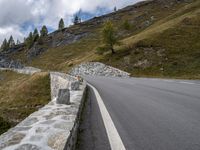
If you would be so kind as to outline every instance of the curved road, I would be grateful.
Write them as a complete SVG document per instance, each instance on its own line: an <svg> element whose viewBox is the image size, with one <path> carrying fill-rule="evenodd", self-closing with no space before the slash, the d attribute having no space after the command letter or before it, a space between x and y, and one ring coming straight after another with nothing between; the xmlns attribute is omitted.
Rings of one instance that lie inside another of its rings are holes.
<svg viewBox="0 0 200 150"><path fill-rule="evenodd" d="M200 150L200 81L173 80L155 79L137 78L123 79L119 78L99 77L90 77L88 76L84 78L97 89L110 115L121 138L126 149L129 150ZM106 137L97 145L91 149L98 150L104 140L106 144L108 140L105 135L106 133L103 125L98 125L99 131L102 131L103 136L97 131L93 131L98 129L94 127L91 132L94 134L98 142L98 137ZM97 113L99 118L100 111L95 108L92 113L93 119ZM94 126L96 121L90 120L91 127ZM93 94L90 99L96 101L95 95ZM107 144L105 149L110 149ZM102 123L102 120L98 119Z"/></svg>

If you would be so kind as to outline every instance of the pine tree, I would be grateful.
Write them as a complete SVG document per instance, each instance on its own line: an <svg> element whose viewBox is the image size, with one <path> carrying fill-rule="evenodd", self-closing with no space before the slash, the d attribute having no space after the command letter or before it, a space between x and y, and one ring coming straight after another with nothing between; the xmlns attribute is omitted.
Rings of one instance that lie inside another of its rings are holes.
<svg viewBox="0 0 200 150"><path fill-rule="evenodd" d="M44 37L48 35L48 30L46 26L44 25L41 30L40 33L42 38L43 37Z"/></svg>
<svg viewBox="0 0 200 150"><path fill-rule="evenodd" d="M31 31L29 34L28 40L29 38L29 42L30 40L32 43L33 39L33 33Z"/></svg>
<svg viewBox="0 0 200 150"><path fill-rule="evenodd" d="M114 49L114 45L117 44L119 44L118 40L116 36L116 31L115 31L113 23L111 21L107 21L104 25L102 33L103 37L103 41L106 46L106 48L107 46L109 50L110 49L113 55L115 53Z"/></svg>
<svg viewBox="0 0 200 150"><path fill-rule="evenodd" d="M21 44L21 43L17 38L17 44L16 42L17 45Z"/></svg>
<svg viewBox="0 0 200 150"><path fill-rule="evenodd" d="M75 15L74 20L74 25L77 25L80 21L80 17L79 19L78 15Z"/></svg>
<svg viewBox="0 0 200 150"><path fill-rule="evenodd" d="M39 33L36 27L33 33L33 39L35 43L39 38Z"/></svg>
<svg viewBox="0 0 200 150"><path fill-rule="evenodd" d="M8 49L9 48L8 45L7 39L4 39L4 40L1 46L1 50L4 51Z"/></svg>
<svg viewBox="0 0 200 150"><path fill-rule="evenodd" d="M115 5L114 10L115 13L117 11L117 7Z"/></svg>
<svg viewBox="0 0 200 150"><path fill-rule="evenodd" d="M25 41L25 43L27 47L27 48L31 48L33 46L34 40L33 34L34 33L30 32L28 37Z"/></svg>
<svg viewBox="0 0 200 150"><path fill-rule="evenodd" d="M63 19L61 18L59 22L58 29L60 30L64 29L65 26L64 23Z"/></svg>
<svg viewBox="0 0 200 150"><path fill-rule="evenodd" d="M9 39L8 44L9 48L13 47L14 45L15 47L15 42L12 36L12 34Z"/></svg>

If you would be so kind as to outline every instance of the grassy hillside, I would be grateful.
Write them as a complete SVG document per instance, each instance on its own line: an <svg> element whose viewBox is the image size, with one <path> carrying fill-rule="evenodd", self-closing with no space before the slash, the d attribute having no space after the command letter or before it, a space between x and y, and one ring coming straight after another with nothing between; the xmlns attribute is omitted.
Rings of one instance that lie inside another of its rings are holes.
<svg viewBox="0 0 200 150"><path fill-rule="evenodd" d="M200 1L196 1L181 8L176 12L166 18L162 19L142 32L130 37L123 39L124 46L118 47L118 54L112 57L110 53L99 60L101 61L117 67L123 68L134 76L168 77L183 78L187 78L200 79L200 14Z"/></svg>
<svg viewBox="0 0 200 150"><path fill-rule="evenodd" d="M25 118L30 114L37 110L50 101L50 85L49 74L47 73L41 73L35 74L32 76L25 75L19 74L9 71L1 71L0 74L0 128L0 134L4 132L11 127L15 125Z"/></svg>
<svg viewBox="0 0 200 150"><path fill-rule="evenodd" d="M83 32L88 32L92 33L83 39L71 44L60 46L56 48L51 48L31 61L23 61L30 65L48 70L57 70L66 72L75 65L87 61L99 61L119 68L128 71L134 76L138 76L180 78L191 78L200 79L200 60L199 56L200 46L200 39L199 35L200 29L200 0L179 1L175 0L152 0L150 1L142 2L132 6L127 7L114 13L99 17L93 19L78 25L69 27L69 30ZM103 23L107 20L111 20L114 24L118 32L118 36L123 45L116 47L117 53L113 55L109 53L105 53L101 55L96 54L96 48L102 45L101 30ZM19 53L15 53L15 58L21 58L24 60L24 56L26 55L26 50ZM124 29L124 21L128 21L130 25L129 29Z"/></svg>

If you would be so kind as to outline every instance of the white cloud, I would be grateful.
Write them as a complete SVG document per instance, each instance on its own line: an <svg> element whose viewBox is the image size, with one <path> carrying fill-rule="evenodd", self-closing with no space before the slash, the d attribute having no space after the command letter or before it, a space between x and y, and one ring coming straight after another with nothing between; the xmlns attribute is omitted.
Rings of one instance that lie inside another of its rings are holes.
<svg viewBox="0 0 200 150"><path fill-rule="evenodd" d="M22 40L25 35L32 30L33 26L40 27L44 24L56 30L58 22L60 18L64 18L66 24L71 24L71 19L72 15L81 9L82 11L87 12L94 13L97 8L100 7L106 8L112 10L116 6L117 8L121 8L127 5L135 3L142 0L0 0L0 44L5 37L8 38L12 34L14 38ZM24 24L26 24L26 31L24 31Z"/></svg>

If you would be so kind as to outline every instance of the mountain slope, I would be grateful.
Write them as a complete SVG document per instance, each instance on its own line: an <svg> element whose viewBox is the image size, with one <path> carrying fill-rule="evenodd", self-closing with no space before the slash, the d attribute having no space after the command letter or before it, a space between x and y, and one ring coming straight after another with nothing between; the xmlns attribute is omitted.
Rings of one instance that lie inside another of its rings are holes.
<svg viewBox="0 0 200 150"><path fill-rule="evenodd" d="M150 0L149 1L141 2L137 4L107 15L95 18L77 25L67 28L61 31L57 31L49 35L44 41L42 45L37 44L30 50L22 50L9 53L9 57L16 59L21 59L25 64L30 65L48 70L52 70L67 71L75 65L87 61L99 61L119 68L129 72L134 76L150 76L165 77L188 78L200 78L200 33L200 0ZM123 45L116 47L117 53L113 55L109 53L105 53L101 55L96 54L96 48L102 45L101 34L101 30L103 23L107 20L111 20L117 29L119 38L123 44ZM123 26L127 19L130 24L130 30L125 30Z"/></svg>
<svg viewBox="0 0 200 150"><path fill-rule="evenodd" d="M135 76L156 76L184 78L200 78L200 14L200 1L196 1L183 7L173 14L168 16L167 18L162 19L144 31L123 40L126 46L119 48L118 56L111 57L108 55L100 60L108 63L114 65L124 69L130 72Z"/></svg>
<svg viewBox="0 0 200 150"><path fill-rule="evenodd" d="M50 98L50 83L49 74L47 73L37 73L31 76L30 75L26 75L20 74L10 71L0 71L0 134L4 132L18 123L24 119L29 115L37 110L49 102Z"/></svg>

